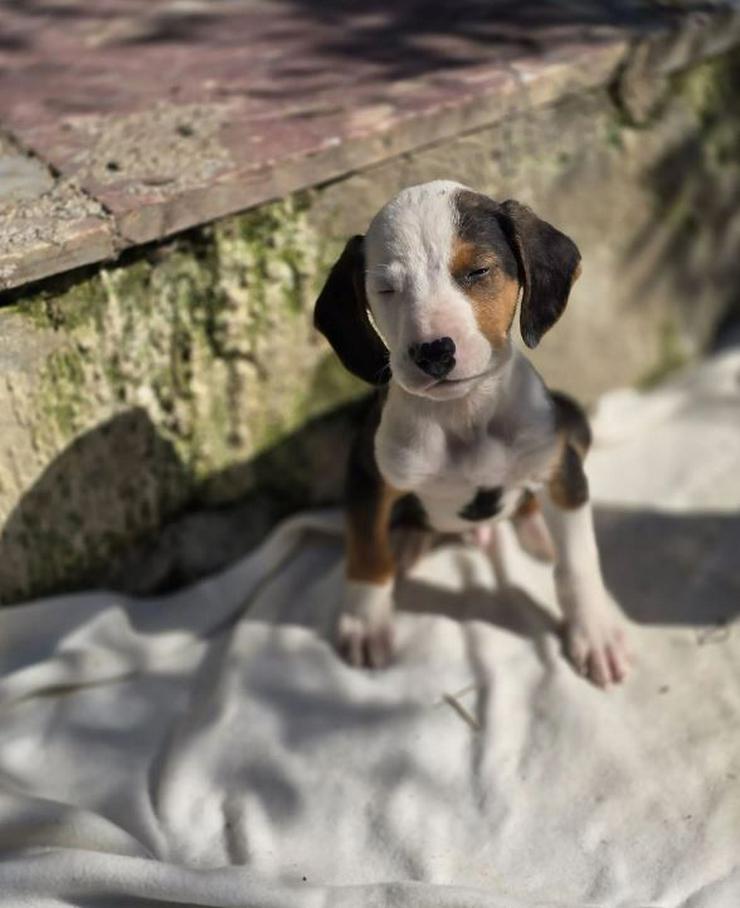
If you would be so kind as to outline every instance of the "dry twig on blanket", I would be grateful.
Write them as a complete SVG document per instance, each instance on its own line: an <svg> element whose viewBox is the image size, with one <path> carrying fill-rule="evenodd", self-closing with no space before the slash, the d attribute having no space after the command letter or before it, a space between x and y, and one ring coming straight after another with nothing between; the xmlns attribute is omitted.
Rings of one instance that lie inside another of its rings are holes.
<svg viewBox="0 0 740 908"><path fill-rule="evenodd" d="M445 703L449 704L458 715L475 731L480 731L481 727L480 723L476 717L458 700L456 695L445 693L442 698Z"/></svg>

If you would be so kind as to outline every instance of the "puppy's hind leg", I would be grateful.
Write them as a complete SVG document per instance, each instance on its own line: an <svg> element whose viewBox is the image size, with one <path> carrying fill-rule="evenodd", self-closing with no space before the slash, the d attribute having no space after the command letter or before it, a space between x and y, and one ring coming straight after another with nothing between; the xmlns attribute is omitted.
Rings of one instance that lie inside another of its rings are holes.
<svg viewBox="0 0 740 908"><path fill-rule="evenodd" d="M555 551L552 539L536 498L532 492L527 491L511 519L514 530L521 548L535 560L551 563L555 560Z"/></svg>
<svg viewBox="0 0 740 908"><path fill-rule="evenodd" d="M503 589L510 585L510 578L504 555L500 527L497 523L486 523L477 527L469 533L469 537L472 542L485 552L489 559L494 573L497 587Z"/></svg>
<svg viewBox="0 0 740 908"><path fill-rule="evenodd" d="M391 546L396 564L398 576L404 576L411 572L421 558L432 549L435 540L434 535L431 531L422 528L402 526L392 528L391 534Z"/></svg>

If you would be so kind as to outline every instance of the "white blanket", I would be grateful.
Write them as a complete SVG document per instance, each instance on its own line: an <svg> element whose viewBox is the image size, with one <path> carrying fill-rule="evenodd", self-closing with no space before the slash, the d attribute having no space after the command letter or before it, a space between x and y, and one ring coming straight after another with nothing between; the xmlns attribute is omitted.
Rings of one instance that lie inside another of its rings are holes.
<svg viewBox="0 0 740 908"><path fill-rule="evenodd" d="M522 555L506 535L517 590L496 591L489 566L478 551L450 547L428 555L401 589L398 661L384 673L354 670L341 663L326 640L336 607L341 571L340 514L307 515L286 522L258 551L220 575L171 596L140 601L105 592L56 598L0 612L0 905L115 908L179 905L291 908L618 906L740 907L740 630L732 623L740 609L740 354L730 352L649 396L624 391L605 398L598 414L590 472L607 579L629 616L639 661L626 686L604 693L575 675L560 653L549 570Z"/></svg>

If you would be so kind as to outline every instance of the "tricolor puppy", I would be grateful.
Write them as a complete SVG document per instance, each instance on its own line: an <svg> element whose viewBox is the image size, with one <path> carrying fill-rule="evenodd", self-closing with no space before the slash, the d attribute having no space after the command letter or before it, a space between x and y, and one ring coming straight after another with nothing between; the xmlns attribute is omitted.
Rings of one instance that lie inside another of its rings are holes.
<svg viewBox="0 0 740 908"><path fill-rule="evenodd" d="M498 202L454 182L435 181L401 191L374 218L365 236L352 237L332 270L316 304L315 321L349 371L381 389L375 410L359 434L350 456L347 480L347 574L345 596L337 630L339 647L352 664L379 667L388 662L392 651L393 586L398 567L389 533L393 514L413 512L431 532L472 534L490 550L496 567L494 521L512 517L521 543L534 554L553 553L558 600L564 614L567 651L578 669L599 685L622 681L628 666L621 618L603 583L582 462L591 439L584 413L568 397L548 390L531 364L512 345L510 332L520 294L520 327L524 342L532 349L561 315L581 266L576 244L517 201Z"/></svg>

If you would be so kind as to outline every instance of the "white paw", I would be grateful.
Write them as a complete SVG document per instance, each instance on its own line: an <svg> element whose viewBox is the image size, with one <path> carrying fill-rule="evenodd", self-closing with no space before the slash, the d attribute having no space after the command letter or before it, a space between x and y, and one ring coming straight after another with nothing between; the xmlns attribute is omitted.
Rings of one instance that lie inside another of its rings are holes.
<svg viewBox="0 0 740 908"><path fill-rule="evenodd" d="M364 618L346 612L340 615L337 627L337 645L340 653L347 662L355 667L384 668L390 663L393 653L393 625L390 619L374 625L369 624Z"/></svg>
<svg viewBox="0 0 740 908"><path fill-rule="evenodd" d="M392 582L381 585L356 581L346 581L344 608L338 618L336 631L337 647L340 653L349 664L358 667L381 668L387 666L393 656L393 613Z"/></svg>
<svg viewBox="0 0 740 908"><path fill-rule="evenodd" d="M616 609L601 608L597 611L585 611L571 617L566 623L565 635L567 653L577 671L600 687L621 683L626 677L630 668L630 656L625 626Z"/></svg>

